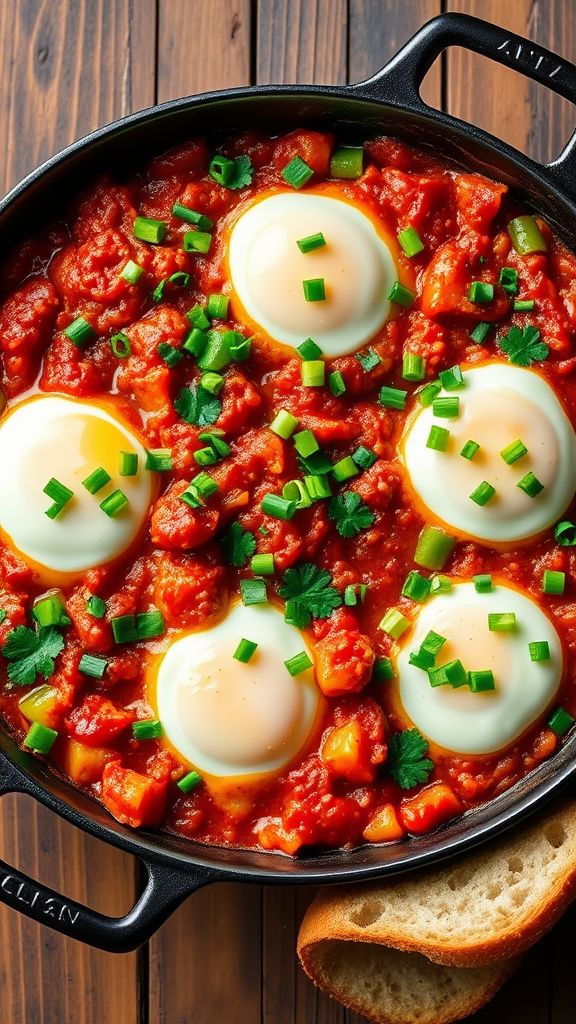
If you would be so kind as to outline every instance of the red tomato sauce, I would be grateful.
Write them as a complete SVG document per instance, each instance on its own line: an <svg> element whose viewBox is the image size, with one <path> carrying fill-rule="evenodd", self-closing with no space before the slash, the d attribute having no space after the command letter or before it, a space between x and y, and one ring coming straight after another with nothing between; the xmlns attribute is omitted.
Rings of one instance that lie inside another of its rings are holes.
<svg viewBox="0 0 576 1024"><path fill-rule="evenodd" d="M320 846L337 848L421 834L507 789L554 752L560 741L543 720L505 751L488 757L464 757L432 750L433 769L425 783L403 790L387 770L390 736L401 727L390 696L392 683L372 679L374 661L393 655L394 641L377 626L390 605L413 617L418 606L400 595L426 515L411 498L396 446L419 385L402 381L402 358L405 351L425 356L428 381L450 366L505 358L494 341L513 324L526 324L497 280L503 265L518 269L523 294L538 300L530 319L550 348L549 358L537 368L559 394L573 422L575 413L576 260L540 220L549 251L520 257L512 247L505 223L523 211L504 185L458 169L386 137L366 143L364 171L359 179L333 182L343 197L366 209L390 236L411 225L424 241L424 252L402 263L401 276L415 288L416 302L389 321L369 345L380 361L367 372L354 354L329 360L328 371L340 371L348 388L343 396L301 384L301 358L256 331L249 358L225 368L218 427L232 453L207 471L219 482L218 494L198 510L178 500L199 468L193 457L203 428L184 422L173 406L179 391L201 374L188 355L171 369L157 352L162 342L180 349L192 327L185 314L211 294L229 290L225 271L226 215L261 191L289 188L280 173L296 154L313 168L312 186L327 179L334 140L330 134L299 131L273 139L250 133L230 138L221 152L249 156L254 168L252 183L235 191L216 183L207 172L213 149L198 139L158 157L125 183L104 177L73 203L63 221L20 246L3 271L8 288L0 306L0 367L8 407L32 390L114 403L125 419L139 426L147 447L171 449L174 469L162 476L143 539L120 560L91 570L62 590L69 624L49 684L57 694L47 721L59 734L47 761L132 827L160 827L201 842L296 852ZM115 644L111 619L158 607L170 632L206 627L222 617L251 568L228 565L220 538L233 521L255 534L258 552L275 554L276 574L266 581L273 601L285 570L307 562L328 571L340 594L351 584L368 584L364 601L312 620L317 678L326 695L324 716L306 749L281 774L256 786L241 786L232 801L220 799L203 783L186 795L176 784L191 768L160 740L137 741L132 735L132 722L153 717L143 679L148 643ZM562 638L567 666L558 703L576 714L573 680L576 637L575 548L557 546L552 529L535 541L505 552L471 541L459 541L442 572L466 580L487 572L524 589L548 612ZM373 523L353 538L341 537L321 500L286 522L263 513L260 500L300 474L293 446L269 431L268 423L284 407L312 431L333 463L365 445L378 460L342 487L359 495L373 513ZM5 537L0 546L0 646L15 627L30 624L31 603L46 589ZM177 201L215 222L209 253L184 252L181 238L191 227L170 212ZM1 659L0 713L15 740L22 743L29 726L17 703L32 688L11 688ZM160 244L146 244L132 235L136 215L165 221L168 233ZM95 341L80 349L62 332L79 315L95 329ZM383 384L409 390L406 412L382 407L377 394ZM565 571L569 583L563 596L544 596L540 584L545 569ZM479 308L467 299L472 280L495 283L495 300ZM80 673L79 660L86 652L109 659L102 680ZM160 281L179 271L191 275L188 287L168 283L158 303L151 296ZM111 350L110 337L121 330L130 338L131 355L120 360ZM478 345L468 336L479 320L495 324L486 341ZM106 601L106 616L95 619L85 607L91 594ZM120 276L129 259L145 270L135 285ZM253 326L231 320L225 327L249 336Z"/></svg>

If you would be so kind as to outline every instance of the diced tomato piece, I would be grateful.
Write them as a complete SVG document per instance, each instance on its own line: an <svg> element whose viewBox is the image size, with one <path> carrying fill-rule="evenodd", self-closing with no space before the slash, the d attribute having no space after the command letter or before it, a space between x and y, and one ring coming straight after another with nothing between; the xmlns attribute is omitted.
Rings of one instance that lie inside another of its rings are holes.
<svg viewBox="0 0 576 1024"><path fill-rule="evenodd" d="M159 559L155 581L155 599L157 607L163 612L166 621L171 625L180 627L203 624L225 608L228 598L228 592L225 569L221 566L212 564L207 558L201 556L171 555L165 554Z"/></svg>
<svg viewBox="0 0 576 1024"><path fill-rule="evenodd" d="M436 250L423 275L423 287L421 299L421 310L432 319L448 315L458 315L477 320L490 321L496 320L504 316L508 310L508 300L505 293L495 290L495 297L492 302L480 305L470 302L468 297L470 285L474 280L494 282L496 274L479 265L475 267L473 257L486 254L488 250L487 240L483 241L482 236L469 232L456 239L447 241Z"/></svg>
<svg viewBox="0 0 576 1024"><path fill-rule="evenodd" d="M492 181L478 174L458 174L455 179L455 190L460 222L483 234L487 232L500 209L502 198L509 189L506 185Z"/></svg>
<svg viewBox="0 0 576 1024"><path fill-rule="evenodd" d="M123 768L118 762L106 764L102 778L102 799L105 806L117 820L134 828L159 825L164 817L167 800L167 785L130 769Z"/></svg>
<svg viewBox="0 0 576 1024"><path fill-rule="evenodd" d="M379 809L370 819L363 832L363 836L368 842L379 843L398 841L405 835L405 830L399 819L395 808L393 804L389 803Z"/></svg>
<svg viewBox="0 0 576 1024"><path fill-rule="evenodd" d="M152 514L151 527L151 538L153 543L161 548L172 550L177 549L192 549L212 538L217 531L221 516L217 509L206 506L195 510L179 499L188 486L188 481L175 481L157 503Z"/></svg>
<svg viewBox="0 0 576 1024"><path fill-rule="evenodd" d="M462 805L451 788L444 783L435 783L423 789L413 797L404 798L400 806L400 818L407 831L416 834L428 833L462 812Z"/></svg>
<svg viewBox="0 0 576 1024"><path fill-rule="evenodd" d="M330 730L324 741L321 751L322 758L334 774L345 778L351 782L360 784L372 782L377 770L377 764L372 761L372 746L369 736L356 718L344 725Z"/></svg>
<svg viewBox="0 0 576 1024"><path fill-rule="evenodd" d="M276 143L274 158L274 165L280 173L294 157L299 156L315 173L318 178L322 179L328 176L334 138L332 134L298 129L279 138Z"/></svg>
<svg viewBox="0 0 576 1024"><path fill-rule="evenodd" d="M82 704L75 708L68 716L65 722L66 728L70 735L90 746L104 746L113 742L131 725L135 718L133 713L117 706L111 700L96 694L88 694Z"/></svg>
<svg viewBox="0 0 576 1024"><path fill-rule="evenodd" d="M333 697L342 694L359 692L370 680L375 657L369 638L358 631L331 633L316 645L316 673L318 685L326 696Z"/></svg>
<svg viewBox="0 0 576 1024"><path fill-rule="evenodd" d="M3 355L4 376L6 389L10 394L14 394L31 384L38 371L38 365L41 351L49 342L54 324L58 307L58 298L50 281L41 277L36 277L29 280L5 300L0 309L0 351Z"/></svg>

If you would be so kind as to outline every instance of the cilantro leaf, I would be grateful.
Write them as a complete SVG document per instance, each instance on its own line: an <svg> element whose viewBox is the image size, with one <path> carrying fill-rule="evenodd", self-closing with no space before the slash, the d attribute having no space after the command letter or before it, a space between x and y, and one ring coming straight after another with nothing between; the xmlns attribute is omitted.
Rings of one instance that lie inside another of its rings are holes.
<svg viewBox="0 0 576 1024"><path fill-rule="evenodd" d="M8 670L8 679L13 685L20 686L33 684L38 674L42 674L46 678L51 675L54 670L54 660L64 647L64 639L55 627L43 627L37 631L25 626L19 626L9 632L2 650L2 655L9 661Z"/></svg>
<svg viewBox="0 0 576 1024"><path fill-rule="evenodd" d="M193 384L182 389L174 403L175 410L185 422L200 426L206 426L214 423L220 415L222 407L219 399L200 386Z"/></svg>
<svg viewBox="0 0 576 1024"><path fill-rule="evenodd" d="M320 568L311 563L305 563L299 566L290 568L285 572L278 594L286 600L285 618L288 622L300 628L308 626L312 618L328 618L333 610L342 604L342 594L332 585L332 576L328 571Z"/></svg>
<svg viewBox="0 0 576 1024"><path fill-rule="evenodd" d="M426 782L434 766L431 760L423 756L428 752L428 743L416 728L395 733L390 737L388 760L388 768L395 782L404 789L410 789L420 783Z"/></svg>
<svg viewBox="0 0 576 1024"><path fill-rule="evenodd" d="M528 367L535 361L547 359L549 352L549 346L544 342L540 340L540 331L532 324L521 329L515 326L510 327L508 333L498 339L498 346L508 356L508 360L513 364Z"/></svg>
<svg viewBox="0 0 576 1024"><path fill-rule="evenodd" d="M226 187L235 190L251 184L254 170L250 158L246 155L242 155L234 158L234 168L233 175Z"/></svg>
<svg viewBox="0 0 576 1024"><path fill-rule="evenodd" d="M339 533L346 538L350 538L372 525L375 519L374 513L355 491L347 491L331 499L328 504L328 514L335 522Z"/></svg>
<svg viewBox="0 0 576 1024"><path fill-rule="evenodd" d="M243 567L256 550L256 539L253 533L244 529L240 523L236 521L231 524L227 531L223 534L221 538L225 556L228 563L238 568Z"/></svg>

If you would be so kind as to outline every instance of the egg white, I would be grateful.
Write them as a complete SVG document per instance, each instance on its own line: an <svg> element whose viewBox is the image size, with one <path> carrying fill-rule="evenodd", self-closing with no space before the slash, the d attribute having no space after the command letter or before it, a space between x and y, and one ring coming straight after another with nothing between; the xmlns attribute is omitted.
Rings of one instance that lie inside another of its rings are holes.
<svg viewBox="0 0 576 1024"><path fill-rule="evenodd" d="M371 339L387 320L390 312L389 291L398 275L392 252L368 216L349 202L324 195L291 192L268 196L256 202L241 214L231 230L228 253L230 278L233 289L233 304L236 297L251 319L277 341L292 347L298 346L310 335L327 356L336 356L355 351ZM323 277L326 289L326 301L305 301L302 281ZM303 255L296 244L297 240L319 232L324 234L326 245Z"/></svg>
<svg viewBox="0 0 576 1024"><path fill-rule="evenodd" d="M449 592L434 596L421 608L413 630L403 642L396 661L399 700L410 720L430 741L448 750L465 755L484 755L496 752L510 745L549 707L557 692L562 677L563 659L561 641L551 621L531 598L508 586L496 583L490 593L477 593L473 583L456 583ZM459 658L467 671L493 670L495 690L475 693L465 685L456 688L446 685L431 687L427 672L408 663L410 653L419 649L429 631L434 631L448 640L435 659L437 667ZM513 632L490 632L488 626L488 613L516 613L517 629ZM532 662L527 644L534 641L547 641L550 649L550 661Z"/></svg>
<svg viewBox="0 0 576 1024"><path fill-rule="evenodd" d="M50 580L56 575L73 576L118 557L135 539L142 527L152 495L152 473L144 470L145 450L137 437L120 418L95 404L45 394L20 403L0 420L0 527L9 542L25 559L34 564L40 576ZM50 519L45 513L52 503L42 490L53 476L75 493L57 519ZM100 509L100 503L118 487L129 500L129 506L112 519ZM101 465L110 475L112 480L95 495L89 493L81 482ZM139 473L132 477L120 477L120 451L135 452L139 458Z"/></svg>
<svg viewBox="0 0 576 1024"><path fill-rule="evenodd" d="M465 386L457 391L440 393L460 397L460 410L458 418L436 418L432 406L420 408L408 425L402 444L404 461L413 488L428 510L459 534L497 543L520 541L536 535L560 518L576 492L576 434L560 402L550 385L536 371L500 363L490 363L463 371ZM447 451L439 452L426 447L432 424L447 428L450 433ZM517 439L523 440L529 454L509 466L500 455L501 450ZM544 490L533 499L516 485L531 470L544 486ZM497 489L494 497L484 506L477 505L469 496L484 480ZM467 440L475 440L481 448L471 461L459 455Z"/></svg>
<svg viewBox="0 0 576 1024"><path fill-rule="evenodd" d="M314 725L320 697L312 667L294 678L282 662L306 649L313 662L313 654L300 631L287 623L279 610L269 605L236 605L221 622L211 628L186 634L173 641L160 660L151 683L150 703L157 708L166 739L182 759L203 774L219 777L231 777L275 773L290 762L303 747ZM241 638L257 642L258 648L247 664L233 658Z"/></svg>

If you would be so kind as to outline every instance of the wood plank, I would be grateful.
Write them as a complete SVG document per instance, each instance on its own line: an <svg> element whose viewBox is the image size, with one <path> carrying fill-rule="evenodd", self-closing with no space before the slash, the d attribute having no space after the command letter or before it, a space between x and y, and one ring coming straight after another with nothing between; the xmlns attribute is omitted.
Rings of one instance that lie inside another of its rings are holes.
<svg viewBox="0 0 576 1024"><path fill-rule="evenodd" d="M154 102L155 0L143 0L137 11L130 0L118 0L112 6L104 0L62 0L57 4L36 0L20 0L16 3L0 5L0 133L3 143L0 155L0 189L5 190L39 162L85 132L128 111ZM14 1024L83 1024L119 1020L129 1024L138 1020L137 980L138 956L116 957L95 951L59 936L5 908L0 909L0 944L5 953L1 961L2 1019ZM4 798L0 803L0 840L5 858L60 891L114 915L124 912L134 900L136 890L133 861L65 825L50 813L20 798Z"/></svg>
<svg viewBox="0 0 576 1024"><path fill-rule="evenodd" d="M576 124L576 111L568 101L555 95L549 90L524 78L511 69L503 67L456 47L447 53L447 106L451 112L497 135L537 159L544 161L552 158L561 150ZM534 40L572 60L576 60L576 7L561 0L551 0L545 5L527 0L510 0L505 5L498 0L448 0L448 9L481 17Z"/></svg>
<svg viewBox="0 0 576 1024"><path fill-rule="evenodd" d="M343 83L347 81L347 0L264 0L257 6L257 20L256 35L257 43L256 66L257 80L259 84L293 82Z"/></svg>
<svg viewBox="0 0 576 1024"><path fill-rule="evenodd" d="M212 89L221 89L250 83L251 69L251 0L159 0L157 93L159 102Z"/></svg>

